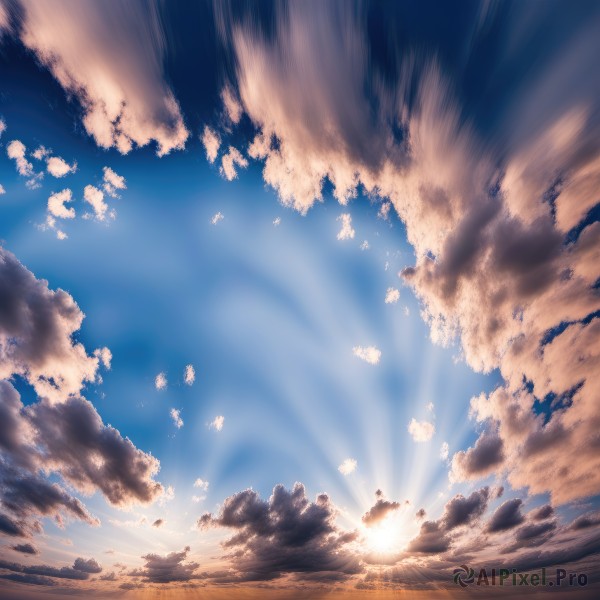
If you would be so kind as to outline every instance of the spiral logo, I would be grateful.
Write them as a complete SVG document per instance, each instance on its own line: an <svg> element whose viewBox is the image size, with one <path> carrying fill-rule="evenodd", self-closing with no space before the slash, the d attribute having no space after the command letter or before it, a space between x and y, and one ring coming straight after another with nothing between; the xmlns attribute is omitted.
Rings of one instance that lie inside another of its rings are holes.
<svg viewBox="0 0 600 600"><path fill-rule="evenodd" d="M466 565L461 565L461 567L453 570L453 580L455 584L459 584L463 588L474 582L474 570Z"/></svg>

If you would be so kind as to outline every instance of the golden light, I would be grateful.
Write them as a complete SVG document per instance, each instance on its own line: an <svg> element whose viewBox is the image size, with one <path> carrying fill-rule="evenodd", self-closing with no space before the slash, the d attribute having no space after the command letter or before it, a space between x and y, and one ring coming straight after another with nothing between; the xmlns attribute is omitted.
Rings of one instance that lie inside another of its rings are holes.
<svg viewBox="0 0 600 600"><path fill-rule="evenodd" d="M414 534L414 525L408 515L402 510L393 514L390 514L381 521L371 526L361 525L361 530L364 546L368 553L387 555L402 551L406 546L408 542Z"/></svg>

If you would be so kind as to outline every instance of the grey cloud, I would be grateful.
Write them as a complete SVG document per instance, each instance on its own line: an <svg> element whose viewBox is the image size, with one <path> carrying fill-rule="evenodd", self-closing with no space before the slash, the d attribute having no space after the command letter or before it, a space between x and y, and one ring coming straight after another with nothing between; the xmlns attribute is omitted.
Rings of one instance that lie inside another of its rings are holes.
<svg viewBox="0 0 600 600"><path fill-rule="evenodd" d="M89 559L77 558L74 563L73 566L74 569L85 573L94 574L100 573L102 570L102 568L94 558Z"/></svg>
<svg viewBox="0 0 600 600"><path fill-rule="evenodd" d="M531 520L538 521L548 519L554 515L554 510L552 506L548 504L539 507L530 511L528 516Z"/></svg>
<svg viewBox="0 0 600 600"><path fill-rule="evenodd" d="M285 574L294 574L298 577L326 575L328 579L343 580L362 570L359 561L345 546L356 538L355 532L341 532L334 523L336 512L328 496L320 494L315 502L308 502L303 484L297 483L290 492L281 485L276 486L268 501L263 501L254 490L246 490L229 497L224 501L220 512L216 517L209 514L203 515L198 522L199 527L223 527L235 529L237 533L223 545L232 551L233 566L239 581L264 581L278 578Z"/></svg>
<svg viewBox="0 0 600 600"><path fill-rule="evenodd" d="M521 508L523 503L521 499L513 499L506 501L497 508L489 521L487 525L487 531L494 533L495 532L504 531L515 527L524 521L524 517L521 511Z"/></svg>
<svg viewBox="0 0 600 600"><path fill-rule="evenodd" d="M368 527L372 526L382 521L389 514L399 509L401 506L399 502L385 500L381 491L377 490L376 496L377 498L376 503L363 515L362 520L364 524Z"/></svg>
<svg viewBox="0 0 600 600"><path fill-rule="evenodd" d="M26 537L28 533L25 523L22 521L16 521L11 517L3 513L0 513L0 532L10 536L21 537Z"/></svg>
<svg viewBox="0 0 600 600"><path fill-rule="evenodd" d="M159 528L164 524L164 520L162 518L160 518L156 520L152 523L153 528L154 527Z"/></svg>
<svg viewBox="0 0 600 600"><path fill-rule="evenodd" d="M450 539L446 534L442 525L436 521L425 521L422 525L418 536L410 542L408 549L410 552L427 553L431 553L435 554L445 552L450 547Z"/></svg>
<svg viewBox="0 0 600 600"><path fill-rule="evenodd" d="M30 575L75 580L87 580L89 577L89 573L81 571L75 568L69 567L61 567L59 568L46 565L35 565L31 566L0 560L0 569L5 569L17 573L22 573L26 575Z"/></svg>
<svg viewBox="0 0 600 600"><path fill-rule="evenodd" d="M156 554L148 554L142 557L145 561L144 567L129 574L144 577L145 582L158 583L163 583L188 581L194 578L194 573L200 564L193 562L185 562L191 547L187 546L181 552L173 552L165 556L161 556Z"/></svg>
<svg viewBox="0 0 600 600"><path fill-rule="evenodd" d="M25 554L37 555L39 552L36 547L29 543L19 544L11 546L14 551L19 552Z"/></svg>
<svg viewBox="0 0 600 600"><path fill-rule="evenodd" d="M477 478L488 474L494 471L504 461L503 446L503 442L500 437L490 432L484 432L477 440L474 446L465 451L461 451L455 454L452 460L452 469L450 474L451 480L459 480Z"/></svg>

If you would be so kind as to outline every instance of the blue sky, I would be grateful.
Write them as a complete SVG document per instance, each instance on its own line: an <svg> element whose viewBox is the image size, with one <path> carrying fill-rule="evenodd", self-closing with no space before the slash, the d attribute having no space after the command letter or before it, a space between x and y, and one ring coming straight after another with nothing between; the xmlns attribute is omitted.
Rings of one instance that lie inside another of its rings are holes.
<svg viewBox="0 0 600 600"><path fill-rule="evenodd" d="M599 14L596 5L556 3L560 19L548 8L473 3L451 8L435 3L436 16L414 5L330 4L315 6L234 3L74 5L55 0L52 11L34 2L0 2L0 237L2 241L0 345L1 407L6 423L0 430L0 576L10 597L29 598L30 591L86 594L191 593L198 588L260 590L261 581L275 581L274 588L448 590L455 564L491 564L507 556L524 570L565 565L597 575L598 531L597 418L598 238L596 185L599 181L597 79L582 76L596 55ZM36 503L21 481L60 490L62 501ZM52 196L69 189L74 219L52 207ZM548 407L546 420L537 414L539 402L567 394L573 402ZM96 419L97 432L78 440L86 419ZM67 174L52 174L51 156L66 161ZM83 312L64 311L62 289ZM112 358L103 365L94 350L108 347ZM108 205L103 210L87 201L95 193ZM195 370L194 382L183 381L187 364ZM123 183L110 188L106 168ZM19 167L16 140L24 145Z"/></svg>

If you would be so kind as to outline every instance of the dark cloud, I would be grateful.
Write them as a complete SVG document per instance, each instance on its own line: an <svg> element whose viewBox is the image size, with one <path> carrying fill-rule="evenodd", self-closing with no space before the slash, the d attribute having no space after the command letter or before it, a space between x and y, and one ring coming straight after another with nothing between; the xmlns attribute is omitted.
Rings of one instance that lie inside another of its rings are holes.
<svg viewBox="0 0 600 600"><path fill-rule="evenodd" d="M425 521L422 525L418 536L411 541L408 546L408 552L414 552L432 554L441 553L447 551L450 545L450 539L447 535L442 525L437 521Z"/></svg>
<svg viewBox="0 0 600 600"><path fill-rule="evenodd" d="M73 564L73 568L78 571L91 574L96 574L101 572L102 568L94 558L89 559L77 558Z"/></svg>
<svg viewBox="0 0 600 600"><path fill-rule="evenodd" d="M575 530L579 530L586 529L600 525L600 515L596 514L590 514L588 515L582 515L576 518L570 525L571 529Z"/></svg>
<svg viewBox="0 0 600 600"><path fill-rule="evenodd" d="M521 511L521 508L523 503L521 499L514 499L506 501L497 508L487 524L487 531L492 532L504 531L515 527L519 525L524 521L524 517Z"/></svg>
<svg viewBox="0 0 600 600"><path fill-rule="evenodd" d="M254 490L246 490L229 497L224 501L220 512L216 517L208 514L202 516L197 523L201 528L213 526L235 529L236 534L223 545L232 551L233 566L239 580L271 580L286 574L294 574L298 577L326 575L328 579L344 580L362 569L356 556L346 549L346 545L356 539L355 532L341 532L335 524L336 511L327 494L320 494L314 503L307 499L304 486L298 482L290 492L281 485L276 486L268 501L263 501Z"/></svg>
<svg viewBox="0 0 600 600"><path fill-rule="evenodd" d="M446 505L442 520L446 530L450 530L456 527L467 524L480 517L486 510L490 494L488 486L475 491L467 498L460 494L451 499Z"/></svg>
<svg viewBox="0 0 600 600"><path fill-rule="evenodd" d="M452 461L451 479L457 481L481 477L493 472L504 461L503 446L503 442L501 438L490 432L484 432L478 439L473 447L465 451L461 451L455 454Z"/></svg>
<svg viewBox="0 0 600 600"><path fill-rule="evenodd" d="M17 552L34 555L38 554L39 552L36 547L29 543L19 544L11 546L12 549Z"/></svg>
<svg viewBox="0 0 600 600"><path fill-rule="evenodd" d="M368 527L372 526L380 522L388 516L388 514L397 510L401 507L401 504L397 502L385 500L381 491L377 490L376 496L377 498L376 503L362 516L362 522Z"/></svg>
<svg viewBox="0 0 600 600"><path fill-rule="evenodd" d="M530 570L557 565L567 565L583 559L587 557L597 555L600 551L600 535L597 534L591 537L578 540L573 545L549 550L540 549L528 552L518 557L514 565L521 570Z"/></svg>
<svg viewBox="0 0 600 600"><path fill-rule="evenodd" d="M6 574L0 575L0 579L2 579L19 583L51 587L56 585L56 582L52 578L37 575L27 574L9 573L11 574Z"/></svg>
<svg viewBox="0 0 600 600"><path fill-rule="evenodd" d="M28 531L26 525L23 521L17 521L12 518L6 514L0 513L0 532L7 535L11 536L20 537L25 537L28 535Z"/></svg>
<svg viewBox="0 0 600 600"><path fill-rule="evenodd" d="M159 528L164 524L164 519L160 518L156 520L152 523L153 528L154 527Z"/></svg>
<svg viewBox="0 0 600 600"><path fill-rule="evenodd" d="M417 519L421 519L425 518L426 514L426 513L425 509L422 508L417 511L416 515L415 515Z"/></svg>
<svg viewBox="0 0 600 600"><path fill-rule="evenodd" d="M62 567L58 568L46 565L35 565L31 566L0 560L0 568L17 573L23 573L21 574L75 580L87 580L89 577L89 573L78 569L74 567Z"/></svg>
<svg viewBox="0 0 600 600"><path fill-rule="evenodd" d="M554 510L552 506L548 504L546 504L530 511L528 515L528 518L534 521L538 521L548 519L554 515Z"/></svg>
<svg viewBox="0 0 600 600"><path fill-rule="evenodd" d="M156 583L163 583L188 581L194 578L194 573L200 564L193 562L185 562L191 547L187 546L181 552L173 552L165 556L161 556L156 554L148 554L142 557L145 561L145 566L141 569L137 569L129 573L129 575L143 577L145 582Z"/></svg>

